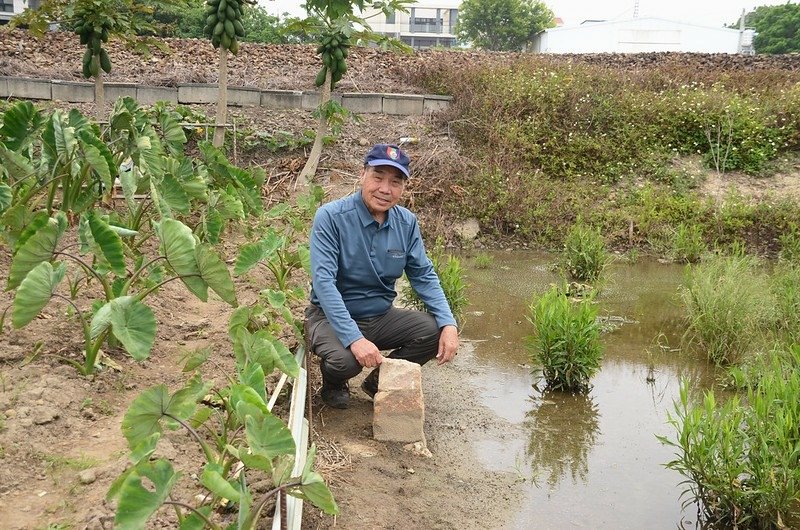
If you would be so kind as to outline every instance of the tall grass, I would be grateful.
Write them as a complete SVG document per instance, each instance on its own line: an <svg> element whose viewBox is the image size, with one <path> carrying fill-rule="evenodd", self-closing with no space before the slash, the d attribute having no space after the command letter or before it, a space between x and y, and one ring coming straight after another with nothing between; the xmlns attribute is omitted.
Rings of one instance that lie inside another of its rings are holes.
<svg viewBox="0 0 800 530"><path fill-rule="evenodd" d="M591 299L573 303L556 286L537 300L531 303L528 309L527 319L533 325L533 332L527 339L530 354L533 361L541 365L543 377L548 389L575 392L583 392L588 390L591 377L599 370L602 357L602 346L600 342L600 327L596 321L597 311Z"/></svg>
<svg viewBox="0 0 800 530"><path fill-rule="evenodd" d="M718 402L712 390L706 393L701 405L690 404L688 383L684 383L680 392L680 401L675 404L675 414L669 420L676 430L676 440L659 437L662 442L675 448L677 458L666 465L687 477L688 488L684 492L687 503L696 502L706 525L715 528L798 528L800 521L800 395L800 346L796 346L781 355L771 355L758 371L759 379L750 386L745 401L736 396L723 403Z"/></svg>
<svg viewBox="0 0 800 530"><path fill-rule="evenodd" d="M770 278L770 288L775 301L774 328L778 340L788 344L800 344L800 262L796 265L782 264L777 267Z"/></svg>
<svg viewBox="0 0 800 530"><path fill-rule="evenodd" d="M572 226L567 235L564 243L563 262L564 269L571 278L578 281L597 282L610 262L610 255L606 247L603 237L598 229L589 227L579 220Z"/></svg>
<svg viewBox="0 0 800 530"><path fill-rule="evenodd" d="M707 249L706 245L703 239L702 228L696 224L690 224L680 223L672 235L671 250L673 260L680 263L695 263L699 261L702 255Z"/></svg>
<svg viewBox="0 0 800 530"><path fill-rule="evenodd" d="M445 253L442 245L438 242L430 253L430 259L439 278L440 284L453 314L460 327L463 323L464 313L468 304L468 300L466 296L466 285L463 268L459 259L452 255ZM400 299L406 306L421 310L425 309L424 303L410 285L406 283L401 290Z"/></svg>
<svg viewBox="0 0 800 530"><path fill-rule="evenodd" d="M702 264L687 268L682 296L688 316L687 338L705 351L712 362L721 365L737 364L760 341L763 327L769 324L772 307L766 277L756 270L756 260L750 257L740 256L723 257L717 256Z"/></svg>

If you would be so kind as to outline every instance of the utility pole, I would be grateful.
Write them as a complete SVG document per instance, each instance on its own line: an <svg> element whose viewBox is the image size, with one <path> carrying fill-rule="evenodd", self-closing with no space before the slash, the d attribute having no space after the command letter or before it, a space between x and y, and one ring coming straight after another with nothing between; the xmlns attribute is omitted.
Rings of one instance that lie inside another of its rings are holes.
<svg viewBox="0 0 800 530"><path fill-rule="evenodd" d="M739 41L738 52L739 54L743 53L744 30L745 28L745 17L746 11L743 7L739 23Z"/></svg>

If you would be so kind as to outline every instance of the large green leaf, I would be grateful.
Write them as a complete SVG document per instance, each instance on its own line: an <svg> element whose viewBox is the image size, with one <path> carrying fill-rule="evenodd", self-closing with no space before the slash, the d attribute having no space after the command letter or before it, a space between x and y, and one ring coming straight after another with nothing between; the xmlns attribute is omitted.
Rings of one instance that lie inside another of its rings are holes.
<svg viewBox="0 0 800 530"><path fill-rule="evenodd" d="M244 207L242 201L237 195L235 190L230 187L230 188L220 192L219 197L216 204L217 210L224 219L245 219Z"/></svg>
<svg viewBox="0 0 800 530"><path fill-rule="evenodd" d="M214 209L208 209L203 215L201 222L202 229L204 236L204 240L214 245L220 241L220 235L222 231L224 222L220 213Z"/></svg>
<svg viewBox="0 0 800 530"><path fill-rule="evenodd" d="M22 220L26 225L15 242L13 253L15 254L25 243L25 242L39 230L47 225L50 218L45 210L34 213L30 219Z"/></svg>
<svg viewBox="0 0 800 530"><path fill-rule="evenodd" d="M83 150L83 158L91 169L95 172L102 182L107 193L110 193L113 187L114 183L111 171L106 160L98 148L92 145L84 145Z"/></svg>
<svg viewBox="0 0 800 530"><path fill-rule="evenodd" d="M285 239L277 234L274 230L270 229L265 237L258 242L245 244L241 247L234 266L234 274L238 276L247 272L257 265L261 261L269 258L275 254L275 252L285 244Z"/></svg>
<svg viewBox="0 0 800 530"><path fill-rule="evenodd" d="M13 257L8 280L7 290L11 290L17 287L32 269L42 262L51 260L61 237L66 227L66 220L59 216L48 219L47 224L41 227L26 240Z"/></svg>
<svg viewBox="0 0 800 530"><path fill-rule="evenodd" d="M12 183L16 183L31 177L35 174L35 170L30 160L21 154L15 152L0 143L0 164L8 174Z"/></svg>
<svg viewBox="0 0 800 530"><path fill-rule="evenodd" d="M5 111L2 118L2 127L0 127L0 138L2 138L2 143L12 151L19 151L32 143L37 136L37 132L44 123L44 119L40 113L30 101L21 101L16 103Z"/></svg>
<svg viewBox="0 0 800 530"><path fill-rule="evenodd" d="M203 383L199 376L194 376L185 387L170 395L167 387L163 384L148 389L135 398L126 412L122 422L122 431L130 447L134 448L155 433L163 432L162 421L169 429L174 429L178 424L175 420L187 421L193 414L198 402L208 391L210 384Z"/></svg>
<svg viewBox="0 0 800 530"><path fill-rule="evenodd" d="M247 440L250 446L257 452L269 458L284 454L292 456L295 452L295 443L289 430L280 419L270 414L258 419L251 417L247 417L245 431Z"/></svg>
<svg viewBox="0 0 800 530"><path fill-rule="evenodd" d="M296 377L299 373L299 366L295 358L285 344L271 334L266 330L260 330L255 333L256 345L255 349L261 353L262 352L270 357L275 366L285 373L292 377Z"/></svg>
<svg viewBox="0 0 800 530"><path fill-rule="evenodd" d="M258 394L262 401L266 403L267 399L266 392L265 374L261 365L257 363L247 363L239 370L239 379L241 383L253 389Z"/></svg>
<svg viewBox="0 0 800 530"><path fill-rule="evenodd" d="M154 512L159 509L169 495L180 474L175 472L170 463L162 458L153 462L140 462L129 475L119 490L119 500L115 520L115 529L120 530L139 530L145 527L147 521ZM142 478L148 479L148 488L142 482Z"/></svg>
<svg viewBox="0 0 800 530"><path fill-rule="evenodd" d="M248 452L246 448L239 448L239 458L246 467L250 469L256 469L264 471L267 473L271 473L273 468L271 459L264 455L254 452Z"/></svg>
<svg viewBox="0 0 800 530"><path fill-rule="evenodd" d="M221 475L219 465L211 463L207 463L200 477L201 483L216 496L238 502L240 499L240 492L229 482Z"/></svg>
<svg viewBox="0 0 800 530"><path fill-rule="evenodd" d="M12 189L8 185L4 183L0 183L0 214L4 212L11 206L13 194Z"/></svg>
<svg viewBox="0 0 800 530"><path fill-rule="evenodd" d="M199 515L195 512L190 512L181 522L178 530L204 530L207 526L204 518ZM208 518L212 512L213 506L205 505L195 509L206 518Z"/></svg>
<svg viewBox="0 0 800 530"><path fill-rule="evenodd" d="M162 112L159 116L159 122L162 135L169 151L175 154L182 153L184 145L187 141L184 131L178 120L169 112Z"/></svg>
<svg viewBox="0 0 800 530"><path fill-rule="evenodd" d="M129 158L120 165L118 174L124 197L129 208L135 208L136 204L135 194L139 186L138 177L139 174L132 159Z"/></svg>
<svg viewBox="0 0 800 530"><path fill-rule="evenodd" d="M159 191L163 199L169 206L171 210L179 212L183 214L188 214L190 210L190 204L188 196L175 178L168 174L164 174L161 180Z"/></svg>
<svg viewBox="0 0 800 530"><path fill-rule="evenodd" d="M152 309L132 296L124 296L112 300L101 307L95 314L91 323L91 337L96 338L110 326L114 335L122 344L125 349L135 360L144 360L149 355L155 340L157 323Z"/></svg>
<svg viewBox="0 0 800 530"><path fill-rule="evenodd" d="M335 515L339 513L339 509L330 491L321 475L315 472L311 472L302 478L302 485L297 488L292 488L287 491L290 495L304 499L310 502L315 506L321 509L326 513L330 515Z"/></svg>
<svg viewBox="0 0 800 530"><path fill-rule="evenodd" d="M55 289L62 280L65 273L65 263L59 262L55 268L49 263L45 261L33 268L23 280L16 292L12 307L12 321L14 328L18 329L23 327L35 318L50 300Z"/></svg>
<svg viewBox="0 0 800 530"><path fill-rule="evenodd" d="M196 262L202 278L208 285L215 292L227 303L234 307L238 307L235 288L228 269L225 263L213 249L210 245L201 244L196 247L195 252Z"/></svg>
<svg viewBox="0 0 800 530"><path fill-rule="evenodd" d="M193 294L203 301L207 301L207 296L208 285L201 276L195 255L195 247L196 243L191 229L179 221L172 219L165 219L160 225L161 251L171 267Z"/></svg>
<svg viewBox="0 0 800 530"><path fill-rule="evenodd" d="M92 237L115 274L122 276L126 274L126 270L122 240L119 235L115 231L111 229L107 222L102 219L94 212L90 212L87 217Z"/></svg>
<svg viewBox="0 0 800 530"><path fill-rule="evenodd" d="M107 500L111 500L117 496L122 486L131 472L135 471L135 466L144 460L149 460L152 454L154 453L161 436L161 432L155 432L146 438L133 448L128 456L129 460L133 465L116 478L112 483L106 495Z"/></svg>

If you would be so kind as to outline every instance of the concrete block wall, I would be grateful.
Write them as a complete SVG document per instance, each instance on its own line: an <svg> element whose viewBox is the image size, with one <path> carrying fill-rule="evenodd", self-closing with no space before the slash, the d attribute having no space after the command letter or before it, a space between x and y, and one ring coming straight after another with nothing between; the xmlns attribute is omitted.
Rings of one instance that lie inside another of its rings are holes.
<svg viewBox="0 0 800 530"><path fill-rule="evenodd" d="M379 113L398 115L419 115L446 109L452 99L448 96L401 94L359 93L343 93L333 92L332 98L353 112L362 114ZM143 86L130 83L107 82L104 86L106 101L113 102L122 97L133 97L146 106L159 101L186 104L212 104L217 102L219 88L214 84L182 84L177 87ZM57 100L74 103L94 101L94 83L6 77L0 76L0 97L43 100ZM320 91L262 90L255 87L228 87L228 103L232 106L258 106L275 109L295 109L314 110L319 103Z"/></svg>

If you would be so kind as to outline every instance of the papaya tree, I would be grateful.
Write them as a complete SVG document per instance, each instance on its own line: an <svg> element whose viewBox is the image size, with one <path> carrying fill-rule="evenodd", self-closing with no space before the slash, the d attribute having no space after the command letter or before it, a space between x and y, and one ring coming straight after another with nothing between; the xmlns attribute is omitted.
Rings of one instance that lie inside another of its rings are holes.
<svg viewBox="0 0 800 530"><path fill-rule="evenodd" d="M105 46L111 37L115 37L137 50L147 52L151 45L163 46L153 39L137 39L136 36L149 29L150 23L146 16L152 13L157 6L184 6L187 0L43 0L37 9L27 9L11 21L14 26L25 25L34 36L41 37L54 21L78 35L81 45L86 47L82 61L82 72L85 79L93 78L95 83L95 93L96 115L99 120L103 117L105 102L103 80L103 73L111 73L112 67L110 57Z"/></svg>
<svg viewBox="0 0 800 530"><path fill-rule="evenodd" d="M384 47L390 46L404 50L410 50L403 43L372 31L367 20L359 15L367 6L376 8L386 15L391 15L397 11L408 12L407 6L414 0L388 0L368 3L364 0L307 0L305 5L310 17L295 25L291 25L288 29L293 30L303 28L306 32L318 35L318 46L316 51L321 61L321 68L315 79L315 85L321 88L320 103L317 109L318 122L315 140L307 161L297 180L306 187L314 178L322 149L323 139L330 125L341 122L341 115L347 115L347 110L331 99L331 92L347 71L347 59L351 45L356 41L376 43Z"/></svg>
<svg viewBox="0 0 800 530"><path fill-rule="evenodd" d="M239 39L245 36L244 29L242 22L243 11L249 0L207 0L206 7L206 24L204 28L204 35L210 39L215 49L219 50L218 98L217 106L216 123L213 139L213 146L220 148L224 142L225 125L227 117L227 58L228 52L237 55L239 50Z"/></svg>

